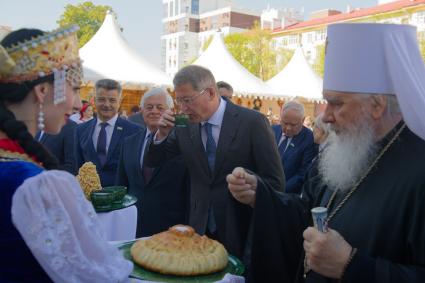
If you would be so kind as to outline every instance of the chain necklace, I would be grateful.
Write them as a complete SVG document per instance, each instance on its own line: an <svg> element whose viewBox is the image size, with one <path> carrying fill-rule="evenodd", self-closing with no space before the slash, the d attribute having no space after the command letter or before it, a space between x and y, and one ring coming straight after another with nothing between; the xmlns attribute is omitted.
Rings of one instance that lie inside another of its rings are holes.
<svg viewBox="0 0 425 283"><path fill-rule="evenodd" d="M328 217L327 216L326 222L329 223L330 221L354 193L358 188L359 186L364 180L382 157L387 151L394 142L399 136L406 126L404 123L400 128L394 135L384 148L380 152L366 171L362 176L355 184L352 189L348 192L340 203L336 207ZM326 207L327 207L328 211L337 194L338 190L335 190L329 200ZM308 265L305 256L304 258L304 278L306 278L307 273L310 271L310 267Z"/></svg>
<svg viewBox="0 0 425 283"><path fill-rule="evenodd" d="M358 188L359 186L368 175L382 157L387 151L394 142L399 136L400 134L404 129L406 125L404 123L400 128L395 134L392 138L387 144L380 152L378 155L362 176L356 183L353 187L346 195L343 199L326 219L327 223L330 221L341 208L353 194ZM335 190L332 195L328 202L327 207L328 211L337 194L338 190Z"/></svg>

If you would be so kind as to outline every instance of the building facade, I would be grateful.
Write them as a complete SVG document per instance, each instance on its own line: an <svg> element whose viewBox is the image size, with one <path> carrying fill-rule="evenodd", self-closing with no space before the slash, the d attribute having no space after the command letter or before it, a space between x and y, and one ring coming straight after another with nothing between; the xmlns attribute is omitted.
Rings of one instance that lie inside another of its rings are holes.
<svg viewBox="0 0 425 283"><path fill-rule="evenodd" d="M215 32L219 30L224 34L244 31L250 29L256 21L260 21L259 13L240 9L234 8L231 0L163 0L163 34L161 37L161 48L162 68L171 78L182 67L194 61L199 55L203 45Z"/></svg>
<svg viewBox="0 0 425 283"><path fill-rule="evenodd" d="M329 24L344 22L372 22L383 23L410 24L417 27L419 40L425 39L425 0L412 0L390 1L386 0L376 6L359 9L353 9L347 6L347 11L343 13L333 10L323 10L319 13L315 13L312 19L282 28L276 29L272 32L274 48L296 49L299 46L301 46L308 61L315 69L317 61L318 53L320 50L319 46L324 46L326 40L327 28Z"/></svg>
<svg viewBox="0 0 425 283"><path fill-rule="evenodd" d="M292 8L278 9L268 7L268 8L262 11L261 16L261 28L267 30L271 30L280 29L303 21L304 10L297 10Z"/></svg>

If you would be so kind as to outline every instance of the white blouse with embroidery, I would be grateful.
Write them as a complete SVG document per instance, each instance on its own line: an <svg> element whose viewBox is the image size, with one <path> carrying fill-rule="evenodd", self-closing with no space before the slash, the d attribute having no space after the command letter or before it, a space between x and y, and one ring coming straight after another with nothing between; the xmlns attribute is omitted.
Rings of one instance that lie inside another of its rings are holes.
<svg viewBox="0 0 425 283"><path fill-rule="evenodd" d="M99 224L97 216L92 206L86 199L75 177L65 171L49 170L27 179L15 192L12 203L12 221L39 263L54 282L126 282L133 268L133 264L122 256L121 252L106 241Z"/></svg>

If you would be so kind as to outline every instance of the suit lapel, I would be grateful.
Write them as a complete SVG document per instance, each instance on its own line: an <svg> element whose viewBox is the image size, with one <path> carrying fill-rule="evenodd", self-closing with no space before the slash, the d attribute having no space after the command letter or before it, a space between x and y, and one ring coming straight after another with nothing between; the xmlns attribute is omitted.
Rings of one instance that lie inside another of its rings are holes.
<svg viewBox="0 0 425 283"><path fill-rule="evenodd" d="M227 152L233 140L236 135L238 127L239 127L240 121L239 113L235 107L231 102L227 102L225 112L223 117L217 149L215 163L215 170L214 174L217 174L221 168Z"/></svg>
<svg viewBox="0 0 425 283"><path fill-rule="evenodd" d="M101 166L98 157L93 141L93 136L97 122L97 119L93 119L89 121L84 123L89 123L91 124L87 124L86 133L87 133L86 138L85 147L86 145L89 152L89 155L92 156L93 159L91 160L95 160L96 166Z"/></svg>
<svg viewBox="0 0 425 283"><path fill-rule="evenodd" d="M107 163L113 154L114 151L120 140L124 130L123 127L121 118L118 117L118 118L116 121L113 132L108 150L107 156L105 164Z"/></svg>
<svg viewBox="0 0 425 283"><path fill-rule="evenodd" d="M287 148L284 154L284 158L286 158L293 153L293 152L297 147L302 140L304 135L303 130L298 134L299 135L294 136L287 146Z"/></svg>
<svg viewBox="0 0 425 283"><path fill-rule="evenodd" d="M207 175L210 175L207 157L206 154L205 149L202 142L201 133L201 127L200 123L195 123L197 124L189 124L189 132L191 141L193 145L195 151L199 157L200 162L202 167Z"/></svg>
<svg viewBox="0 0 425 283"><path fill-rule="evenodd" d="M274 134L275 133L276 144L278 145L282 135L282 129L280 125L279 127L275 128Z"/></svg>
<svg viewBox="0 0 425 283"><path fill-rule="evenodd" d="M144 183L144 178L140 160L141 158L144 140L146 135L146 129L139 133L138 138L134 139L134 140L136 144L134 144L130 145L134 148L137 148L137 157L134 159L136 160L135 164L132 165L137 167L137 177L142 179ZM133 155L131 149L129 152L129 160L133 159Z"/></svg>
<svg viewBox="0 0 425 283"><path fill-rule="evenodd" d="M146 182L143 172L143 168L139 166L139 168L140 174L144 184L147 185L149 184L158 172L159 171L159 167L154 167L153 169L151 178L149 182ZM144 130L142 133L142 135L139 152L139 159L140 161L141 154L145 140L146 136L146 131L148 130ZM152 139L147 141L145 148L144 157L146 154L147 150L148 150Z"/></svg>
<svg viewBox="0 0 425 283"><path fill-rule="evenodd" d="M44 133L43 134L39 142L44 145L46 141L47 135L49 134Z"/></svg>

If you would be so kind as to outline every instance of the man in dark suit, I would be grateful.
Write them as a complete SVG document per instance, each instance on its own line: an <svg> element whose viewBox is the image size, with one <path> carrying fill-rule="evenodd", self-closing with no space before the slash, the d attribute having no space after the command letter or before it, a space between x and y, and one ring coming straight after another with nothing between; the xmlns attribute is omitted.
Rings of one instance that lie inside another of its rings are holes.
<svg viewBox="0 0 425 283"><path fill-rule="evenodd" d="M317 154L318 150L318 146L314 142L313 134L311 130L303 126L304 116L304 108L302 104L295 101L290 101L283 106L281 112L281 125L276 125L272 126L274 132L286 179L286 192L291 193L301 193L304 177L311 162Z"/></svg>
<svg viewBox="0 0 425 283"><path fill-rule="evenodd" d="M59 169L67 171L75 176L77 173L77 169L75 161L74 152L74 139L75 131L77 123L69 119L68 120L59 133L55 135L53 135L42 132L37 133L36 138L42 144L58 159L59 163Z"/></svg>
<svg viewBox="0 0 425 283"><path fill-rule="evenodd" d="M181 111L189 116L190 123L185 127L174 127L175 118L171 111L164 111L159 123L159 128L146 156L145 163L151 166L156 166L175 155L182 154L190 173L191 182L189 223L200 234L206 234L222 242L230 253L242 258L245 251L252 211L252 207L237 202L230 194L227 188L226 176L237 166L245 166L257 172L278 190L284 190L284 177L277 149L268 120L260 113L235 105L228 100L220 97L218 93L214 77L208 69L194 65L190 65L181 69L176 75L173 82L175 87L176 99Z"/></svg>
<svg viewBox="0 0 425 283"><path fill-rule="evenodd" d="M220 96L225 97L227 97L230 101L233 95L233 87L228 83L223 81L219 81L218 83L217 81L217 88L220 95Z"/></svg>
<svg viewBox="0 0 425 283"><path fill-rule="evenodd" d="M77 168L81 167L84 162L92 161L95 164L103 187L114 185L118 161L121 145L125 137L127 137L141 130L139 126L118 117L118 111L121 99L121 87L119 83L113 80L107 79L101 79L96 84L96 91L95 104L97 112L97 118L78 125L76 130L75 141L75 152L77 163Z"/></svg>
<svg viewBox="0 0 425 283"><path fill-rule="evenodd" d="M147 129L126 138L123 144L118 165L118 171L116 184L127 186L131 194L137 196L138 220L136 237L144 237L161 232L176 224L182 224L186 223L186 210L188 199L188 188L189 182L187 170L181 155L175 157L155 168L148 167L143 162L145 150L152 134L156 132L158 128L158 123L162 113L167 109L172 109L174 105L172 98L163 88L153 88L142 96L141 104L143 117L146 123Z"/></svg>
<svg viewBox="0 0 425 283"><path fill-rule="evenodd" d="M138 111L136 112L135 112L130 115L129 115L127 120L134 123L144 127L146 127L145 121L144 120L142 111Z"/></svg>

